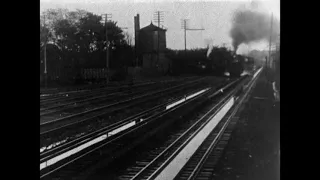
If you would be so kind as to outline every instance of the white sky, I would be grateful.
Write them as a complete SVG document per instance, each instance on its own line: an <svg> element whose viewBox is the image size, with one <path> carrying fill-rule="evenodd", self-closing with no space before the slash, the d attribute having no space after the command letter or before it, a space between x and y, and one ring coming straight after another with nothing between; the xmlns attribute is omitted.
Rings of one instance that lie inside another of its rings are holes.
<svg viewBox="0 0 320 180"><path fill-rule="evenodd" d="M163 25L168 28L167 35L167 47L174 49L184 49L184 32L181 28L181 19L185 18L189 19L189 28L199 28L203 27L205 31L187 31L187 48L205 47L205 39L212 39L214 45L221 45L225 43L231 48L231 39L229 36L229 31L231 27L231 20L234 10L242 6L249 7L251 1L247 0L177 0L40 0L40 11L50 8L66 8L70 10L83 9L97 14L110 13L112 14L112 20L117 21L120 27L129 27L127 31L131 34L133 34L133 18L138 12L140 15L140 28L144 27L150 24L153 19L153 15L155 11L164 11L164 21ZM271 11L277 19L280 19L280 0L259 0L263 3L258 7L271 14ZM265 42L250 44L250 49L266 49L267 43ZM241 45L238 52L247 51L247 45Z"/></svg>

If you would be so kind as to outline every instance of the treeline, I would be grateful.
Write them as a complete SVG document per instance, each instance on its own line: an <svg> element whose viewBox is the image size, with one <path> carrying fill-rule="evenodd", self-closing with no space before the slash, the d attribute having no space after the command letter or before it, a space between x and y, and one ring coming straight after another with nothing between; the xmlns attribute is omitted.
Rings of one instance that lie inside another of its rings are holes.
<svg viewBox="0 0 320 180"><path fill-rule="evenodd" d="M132 38L128 33L124 33L121 28L117 26L117 22L112 21L108 22L106 27L103 18L99 15L83 10L70 11L66 9L49 9L41 14L40 19L40 83L43 82L44 64L44 47L46 47L47 67L48 77L49 81L55 81L61 83L69 83L80 82L88 77L93 80L96 77L102 79L106 77L105 69L106 65L106 43L109 47L109 67L116 71L114 80L120 80L126 77L129 66L134 66L135 58L135 53L134 48L131 44ZM232 51L224 47L213 47L208 57L208 48L188 50L173 50L167 49L166 53L166 57L171 60L170 71L172 75L187 74L204 74L223 75L226 71L235 72L234 74L239 74L243 69L243 63L241 57L235 56ZM108 42L106 42L106 28L108 31ZM241 61L241 63L237 63L237 59Z"/></svg>
<svg viewBox="0 0 320 180"><path fill-rule="evenodd" d="M108 22L106 27L102 17L102 16L83 10L70 11L66 9L50 9L40 14L40 75L43 75L44 69L44 45L47 44L46 49L47 67L49 79L54 79L58 77L60 81L74 81L74 78L81 76L81 70L87 68L101 68L106 67L106 44L108 43L109 47L110 67L113 69L120 69L132 65L134 56L134 50L131 45L132 39L128 33L124 33L121 28L117 26L117 22L112 21ZM108 31L108 42L106 40L106 28Z"/></svg>

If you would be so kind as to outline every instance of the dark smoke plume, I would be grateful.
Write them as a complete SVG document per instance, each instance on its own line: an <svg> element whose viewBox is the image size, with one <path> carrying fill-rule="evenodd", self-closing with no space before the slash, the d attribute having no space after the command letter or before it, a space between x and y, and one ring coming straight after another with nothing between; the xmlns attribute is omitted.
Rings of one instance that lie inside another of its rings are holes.
<svg viewBox="0 0 320 180"><path fill-rule="evenodd" d="M271 14L266 14L264 13L251 10L237 10L234 15L234 19L232 23L232 27L230 31L230 35L232 39L232 44L234 48L235 53L236 52L240 44L245 43L243 44L248 44L252 42L263 40L265 40L269 41L270 37L271 29ZM279 29L279 22L277 19L273 18L272 42L273 40L274 42L279 34L280 27Z"/></svg>

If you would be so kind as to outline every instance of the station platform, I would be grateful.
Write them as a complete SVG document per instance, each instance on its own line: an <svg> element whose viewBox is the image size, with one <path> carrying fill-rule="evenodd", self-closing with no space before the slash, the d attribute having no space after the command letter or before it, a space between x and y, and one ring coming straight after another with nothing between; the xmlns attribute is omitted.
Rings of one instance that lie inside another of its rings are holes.
<svg viewBox="0 0 320 180"><path fill-rule="evenodd" d="M216 165L216 170L211 179L220 180L280 180L280 101L275 98L272 83L266 81L266 77L262 72L255 86L247 98L248 98L243 105L243 109L235 115L239 118L230 138L228 144L225 148L223 154Z"/></svg>

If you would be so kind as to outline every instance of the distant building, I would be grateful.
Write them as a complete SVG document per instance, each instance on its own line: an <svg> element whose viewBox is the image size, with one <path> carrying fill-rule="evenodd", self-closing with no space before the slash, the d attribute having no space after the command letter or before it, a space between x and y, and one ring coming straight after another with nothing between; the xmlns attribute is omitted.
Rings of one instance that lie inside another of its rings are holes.
<svg viewBox="0 0 320 180"><path fill-rule="evenodd" d="M151 23L150 25L140 29L139 33L139 37L140 53L144 54L147 53L157 53L158 51L158 38L160 39L159 46L159 52L162 53L165 51L166 47L166 30L158 27L154 25ZM159 36L158 34L159 32Z"/></svg>
<svg viewBox="0 0 320 180"><path fill-rule="evenodd" d="M139 30L138 41L139 46L138 49L138 53L142 62L142 67L144 71L155 72L155 71L162 74L165 74L168 70L170 66L170 60L165 57L166 43L166 29L163 29L156 26L152 24L152 21L151 24Z"/></svg>

